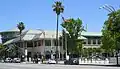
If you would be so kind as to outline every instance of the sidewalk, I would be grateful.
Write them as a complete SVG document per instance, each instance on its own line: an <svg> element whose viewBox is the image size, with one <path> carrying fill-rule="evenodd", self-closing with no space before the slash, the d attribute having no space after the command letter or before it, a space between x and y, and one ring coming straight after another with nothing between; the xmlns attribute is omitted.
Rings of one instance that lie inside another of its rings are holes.
<svg viewBox="0 0 120 69"><path fill-rule="evenodd" d="M120 67L120 65L118 66L114 64L110 63L107 61L91 61L93 62L89 61L79 61L79 65L87 65L100 66L112 66L113 68L113 66L117 67L115 66ZM23 62L21 63L28 64L43 64L40 62L36 63L30 62ZM58 64L63 65L64 65L64 61L59 61Z"/></svg>
<svg viewBox="0 0 120 69"><path fill-rule="evenodd" d="M110 63L109 62L108 60L104 60L94 61L96 60L88 61L80 61L79 59L79 64L82 65L88 65L101 66L115 66L116 67L118 65ZM119 68L120 66L120 65L118 66Z"/></svg>

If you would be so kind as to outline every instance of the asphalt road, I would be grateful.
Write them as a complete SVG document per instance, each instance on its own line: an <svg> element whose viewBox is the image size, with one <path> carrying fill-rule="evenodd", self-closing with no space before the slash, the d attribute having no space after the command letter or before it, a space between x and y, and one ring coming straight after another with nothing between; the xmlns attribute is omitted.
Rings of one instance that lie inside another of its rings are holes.
<svg viewBox="0 0 120 69"><path fill-rule="evenodd" d="M83 65L66 65L52 64L31 64L17 63L0 63L0 69L120 69L120 67L115 67L101 66L97 66Z"/></svg>

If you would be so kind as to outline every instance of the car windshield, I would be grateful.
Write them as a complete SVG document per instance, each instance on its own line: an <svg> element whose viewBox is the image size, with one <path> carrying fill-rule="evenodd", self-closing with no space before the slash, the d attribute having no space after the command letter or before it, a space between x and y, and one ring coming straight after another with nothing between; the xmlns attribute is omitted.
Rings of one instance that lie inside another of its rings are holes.
<svg viewBox="0 0 120 69"><path fill-rule="evenodd" d="M69 57L72 58L78 58L80 57L76 54L70 54Z"/></svg>

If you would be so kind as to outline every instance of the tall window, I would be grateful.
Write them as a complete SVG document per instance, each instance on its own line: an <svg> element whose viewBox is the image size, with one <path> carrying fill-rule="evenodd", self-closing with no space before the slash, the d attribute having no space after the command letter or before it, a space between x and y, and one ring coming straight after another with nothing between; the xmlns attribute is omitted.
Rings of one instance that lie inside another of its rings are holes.
<svg viewBox="0 0 120 69"><path fill-rule="evenodd" d="M91 39L88 39L88 44L91 44Z"/></svg>
<svg viewBox="0 0 120 69"><path fill-rule="evenodd" d="M37 44L37 41L34 41L34 45L36 48Z"/></svg>
<svg viewBox="0 0 120 69"><path fill-rule="evenodd" d="M96 39L93 39L93 44L96 44Z"/></svg>
<svg viewBox="0 0 120 69"><path fill-rule="evenodd" d="M45 46L51 46L51 40L45 40Z"/></svg>
<svg viewBox="0 0 120 69"><path fill-rule="evenodd" d="M85 41L84 39L83 44L87 44L86 39Z"/></svg>
<svg viewBox="0 0 120 69"><path fill-rule="evenodd" d="M62 40L59 40L59 46L62 46Z"/></svg>
<svg viewBox="0 0 120 69"><path fill-rule="evenodd" d="M43 44L43 40L39 40L38 42L38 46L42 46Z"/></svg>
<svg viewBox="0 0 120 69"><path fill-rule="evenodd" d="M33 47L33 42L29 41L28 43L27 41L27 47Z"/></svg>
<svg viewBox="0 0 120 69"><path fill-rule="evenodd" d="M57 46L56 40L54 38L54 46Z"/></svg>

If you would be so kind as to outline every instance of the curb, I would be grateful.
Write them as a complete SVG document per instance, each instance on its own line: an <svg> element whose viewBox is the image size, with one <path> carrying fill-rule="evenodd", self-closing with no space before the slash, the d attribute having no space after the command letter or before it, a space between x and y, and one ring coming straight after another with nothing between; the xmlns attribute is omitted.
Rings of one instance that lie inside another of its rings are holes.
<svg viewBox="0 0 120 69"><path fill-rule="evenodd" d="M120 65L108 65L96 64L78 64L80 65L84 65L88 66L86 65L97 66L104 66L115 67L120 67Z"/></svg>

